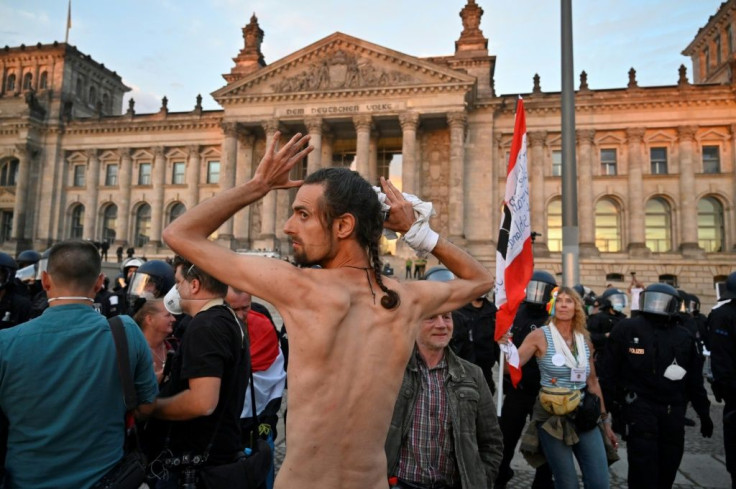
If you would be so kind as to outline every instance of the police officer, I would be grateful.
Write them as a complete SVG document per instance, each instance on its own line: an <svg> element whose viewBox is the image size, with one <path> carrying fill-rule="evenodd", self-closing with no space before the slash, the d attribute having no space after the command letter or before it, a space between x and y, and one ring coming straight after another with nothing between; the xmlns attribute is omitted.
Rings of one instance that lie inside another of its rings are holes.
<svg viewBox="0 0 736 489"><path fill-rule="evenodd" d="M716 399L725 401L723 416L723 436L727 470L731 474L732 487L736 487L736 272L732 272L727 278L725 292L720 296L721 301L711 310L707 320L707 328L710 334L711 360L711 365L713 376L713 391Z"/></svg>
<svg viewBox="0 0 736 489"><path fill-rule="evenodd" d="M697 350L694 336L675 318L680 306L680 298L676 289L667 284L657 283L647 287L640 295L640 316L619 322L609 336L603 371L599 373L604 390L604 398L617 397L622 406L625 425L624 436L627 441L629 471L628 484L631 489L672 487L684 450L684 433L686 404L689 400L700 418L701 434L705 437L712 436L713 426L709 413L709 403L703 383L702 362Z"/></svg>
<svg viewBox="0 0 736 489"><path fill-rule="evenodd" d="M15 278L16 287L16 291L21 294L26 296L30 299L41 290L41 286L40 281L35 280L37 272L37 264L41 258L41 254L34 250L25 250L18 254L16 261L18 267Z"/></svg>
<svg viewBox="0 0 736 489"><path fill-rule="evenodd" d="M17 292L15 281L15 273L17 269L17 265L14 259L6 253L0 252L0 329L10 328L26 321L30 319L30 313L31 305L30 300L23 294Z"/></svg>
<svg viewBox="0 0 736 489"><path fill-rule="evenodd" d="M122 311L129 311L128 296L128 290L134 275L138 268L144 264L143 260L139 258L127 258L121 266L121 273L116 277L113 291L117 294L121 312Z"/></svg>
<svg viewBox="0 0 736 489"><path fill-rule="evenodd" d="M482 371L492 393L495 393L495 385L492 368L499 357L499 348L494 338L496 306L483 295L452 313L454 326L452 341L450 347L462 358L481 367Z"/></svg>
<svg viewBox="0 0 736 489"><path fill-rule="evenodd" d="M504 453L495 487L500 489L504 488L515 472L509 467L517 444L527 420L531 413L540 388L540 375L536 360L533 358L522 367L522 379L515 389L508 375L504 375L504 398L500 423L503 436ZM526 288L526 296L518 310L511 328L512 341L518 348L529 333L545 324L549 317L546 306L551 298L552 291L557 285L555 277L546 271L536 270ZM545 464L537 468L532 489L545 489L553 487L551 472L548 465Z"/></svg>
<svg viewBox="0 0 736 489"><path fill-rule="evenodd" d="M587 323L587 327L590 333L592 342L596 352L601 352L604 348L608 337L614 326L627 316L622 311L626 308L628 301L627 295L621 290L617 288L612 287L605 290L597 299L599 312L590 316Z"/></svg>

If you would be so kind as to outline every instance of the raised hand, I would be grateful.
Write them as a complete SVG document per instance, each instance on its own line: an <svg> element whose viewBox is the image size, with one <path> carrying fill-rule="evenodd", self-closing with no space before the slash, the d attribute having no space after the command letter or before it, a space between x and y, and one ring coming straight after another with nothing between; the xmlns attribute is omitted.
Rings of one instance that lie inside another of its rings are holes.
<svg viewBox="0 0 736 489"><path fill-rule="evenodd" d="M302 184L302 180L290 180L290 172L292 168L315 148L308 144L310 136L297 133L283 146L277 150L278 143L282 134L277 131L259 164L252 179L259 181L269 189L283 189L297 187Z"/></svg>
<svg viewBox="0 0 736 489"><path fill-rule="evenodd" d="M386 197L385 203L391 207L387 218L384 223L384 227L393 231L404 233L409 230L416 219L412 204L406 200L400 191L388 180L381 176L380 182Z"/></svg>

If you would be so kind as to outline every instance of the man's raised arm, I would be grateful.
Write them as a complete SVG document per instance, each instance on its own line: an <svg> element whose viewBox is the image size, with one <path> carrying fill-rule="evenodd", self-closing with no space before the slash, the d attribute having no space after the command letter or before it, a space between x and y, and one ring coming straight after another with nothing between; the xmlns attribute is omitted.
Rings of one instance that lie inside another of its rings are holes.
<svg viewBox="0 0 736 489"><path fill-rule="evenodd" d="M415 284L423 289L422 294L427 316L454 310L459 308L488 292L492 286L492 277L487 269L465 251L437 234L429 228L428 222L417 224L413 206L391 182L381 177L381 183L386 196L386 203L391 207L385 227L403 234L407 243L418 252L430 252L458 278L449 282L434 282L425 285L420 282Z"/></svg>
<svg viewBox="0 0 736 489"><path fill-rule="evenodd" d="M189 210L166 227L163 233L163 239L171 249L211 275L221 280L232 278L228 274L233 271L237 254L209 240L208 237L239 210L262 198L271 190L298 187L303 182L290 180L289 173L294 165L312 151L313 147L307 145L310 137L297 134L286 144L277 151L276 147L281 134L277 132L258 166L252 179L243 184L219 193Z"/></svg>

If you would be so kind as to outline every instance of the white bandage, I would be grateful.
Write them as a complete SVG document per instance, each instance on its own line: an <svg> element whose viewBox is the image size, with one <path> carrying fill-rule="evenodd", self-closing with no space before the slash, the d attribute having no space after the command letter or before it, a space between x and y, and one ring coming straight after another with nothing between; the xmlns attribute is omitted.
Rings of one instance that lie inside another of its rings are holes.
<svg viewBox="0 0 736 489"><path fill-rule="evenodd" d="M433 250L439 239L439 234L432 230L429 224L429 220L435 213L431 202L425 202L412 194L402 193L405 199L412 204L416 220L404 236L405 241L417 254L420 258L425 256ZM373 187L377 194L384 213L391 208L385 202L385 196L379 187Z"/></svg>
<svg viewBox="0 0 736 489"><path fill-rule="evenodd" d="M428 220L416 220L404 237L405 242L415 251L419 258L423 258L435 248L439 239L439 234L431 229Z"/></svg>

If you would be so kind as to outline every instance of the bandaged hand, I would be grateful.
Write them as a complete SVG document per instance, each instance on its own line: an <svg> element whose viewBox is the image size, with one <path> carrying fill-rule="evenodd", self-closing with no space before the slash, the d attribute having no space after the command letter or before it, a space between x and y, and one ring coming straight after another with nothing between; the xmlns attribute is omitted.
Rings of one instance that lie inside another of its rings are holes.
<svg viewBox="0 0 736 489"><path fill-rule="evenodd" d="M392 209L397 208L397 215L406 212L413 215L414 221L407 230L404 225L400 224L403 229L394 226L389 228L405 233L403 237L406 243L416 252L419 257L424 257L433 250L439 239L439 234L432 230L429 224L429 218L434 215L432 203L423 201L414 195L400 192L387 180L381 177L381 182L386 193L382 192L380 188L374 187L382 206L382 210L387 214L387 225L390 220L395 224L402 222L412 222L409 220L403 221L403 215L396 216ZM410 211L406 211L406 207L410 207Z"/></svg>

